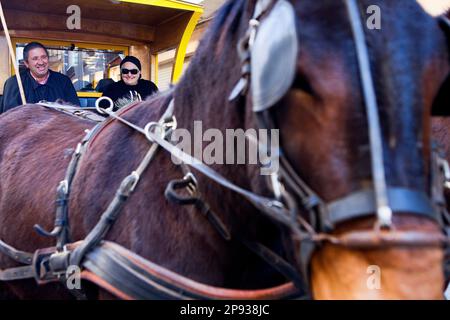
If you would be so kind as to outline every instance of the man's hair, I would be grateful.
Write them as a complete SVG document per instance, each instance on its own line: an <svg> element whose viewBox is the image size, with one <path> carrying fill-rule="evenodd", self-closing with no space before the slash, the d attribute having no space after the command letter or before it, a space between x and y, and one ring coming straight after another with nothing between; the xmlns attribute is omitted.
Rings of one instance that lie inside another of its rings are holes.
<svg viewBox="0 0 450 320"><path fill-rule="evenodd" d="M46 47L45 46L38 42L30 42L24 47L23 54L24 61L27 61L28 63L29 52L34 49L39 48L40 48L44 49L48 57L48 55L49 55Z"/></svg>

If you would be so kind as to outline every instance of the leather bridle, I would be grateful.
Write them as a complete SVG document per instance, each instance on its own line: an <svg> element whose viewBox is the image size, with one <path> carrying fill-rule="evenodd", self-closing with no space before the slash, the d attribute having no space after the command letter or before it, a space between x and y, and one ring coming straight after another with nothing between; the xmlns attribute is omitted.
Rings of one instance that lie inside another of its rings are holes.
<svg viewBox="0 0 450 320"><path fill-rule="evenodd" d="M319 242L327 242L348 247L369 248L380 248L388 246L448 246L450 239L450 217L446 209L446 204L443 194L443 186L448 180L448 164L434 150L432 157L430 197L424 192L408 188L395 187L387 185L385 173L382 140L377 102L370 65L370 61L358 5L356 0L345 0L349 19L354 37L369 132L373 189L361 189L329 203L324 201L303 181L290 164L282 149L274 153L280 157L280 171L271 180L273 190L283 190L276 198L284 203L294 218L290 223L300 230L296 234L302 234L300 251L302 271L306 281L308 277L308 268L312 253ZM419 231L397 231L392 224L393 213L406 213L430 219L438 224L443 232L439 234ZM363 217L370 217L375 214L376 221L372 231L355 231L338 235L330 235L338 224ZM268 105L259 105L253 107L260 128L269 129L276 128L271 114L274 103ZM300 216L300 212L307 213L308 223ZM247 73L245 77L252 78ZM297 202L301 208L296 207ZM252 23L250 29L254 28Z"/></svg>
<svg viewBox="0 0 450 320"><path fill-rule="evenodd" d="M159 146L192 168L224 187L244 197L262 213L285 227L291 232L293 239L300 242L300 261L304 282L308 284L310 259L318 244L326 242L352 248L380 248L388 246L445 246L449 244L450 220L443 195L443 187L450 179L448 164L434 152L431 163L431 199L426 193L412 189L387 186L384 169L380 123L377 104L363 28L358 12L358 6L355 0L345 0L354 37L369 130L373 183L373 189L361 189L329 203L324 201L304 182L285 156L282 149L270 154L279 158L280 170L270 176L270 186L274 193L274 198L260 196L234 184L210 168L172 144L167 139L170 132L176 128L176 119L173 114L175 101L172 99L167 110L158 122L151 122L143 129L127 121L118 113L99 108L100 112L108 114L112 120L116 120L145 135L151 143L151 148L137 169L124 179L114 199L96 226L74 250L66 250L67 236L67 211L62 207L57 222L63 224L58 232L58 251L48 257L49 271L62 270L72 264L81 265L90 252L96 252L119 214L127 198L137 186L141 175L151 161ZM266 85L258 76L258 55L254 55L252 50L258 45L259 29L264 28L264 20L275 21L278 13L291 22L294 12L291 4L285 0L258 0L248 31L238 44L242 65L242 76L230 96L231 100L248 93L251 85L253 95ZM292 84L293 78L292 74L286 77L291 83L281 83L275 99L268 104L258 95L253 97L255 118L259 127L265 129L276 128L271 113L274 105L286 94ZM392 224L392 214L407 213L433 220L443 228L443 233L395 230ZM372 231L354 231L338 235L332 234L338 224L359 218L375 216L376 221ZM16 261L31 263L29 254L19 252L0 243L0 251L9 255L22 257ZM66 182L61 192L61 202L66 206L71 182ZM98 130L93 130L83 141L79 154L85 151L87 143ZM288 49L290 59L297 58L297 46ZM281 36L291 41L295 35L292 30ZM70 172L66 175L73 178L74 172ZM287 61L291 67L296 61ZM75 171L77 164L69 166ZM285 73L285 69L273 73ZM275 43L274 50L279 49Z"/></svg>

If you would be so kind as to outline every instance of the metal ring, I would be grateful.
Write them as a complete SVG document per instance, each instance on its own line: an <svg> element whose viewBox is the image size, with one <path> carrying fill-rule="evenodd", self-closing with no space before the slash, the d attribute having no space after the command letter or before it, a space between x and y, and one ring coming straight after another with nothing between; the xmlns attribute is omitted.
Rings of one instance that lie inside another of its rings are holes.
<svg viewBox="0 0 450 320"><path fill-rule="evenodd" d="M114 105L114 103L111 98L110 98L106 96L101 96L103 97L98 98L95 103L95 107L98 113L107 115L109 113L105 112L105 109L112 109ZM101 102L103 100L107 100L109 103L110 104L108 108L101 108L99 104L100 100Z"/></svg>
<svg viewBox="0 0 450 320"><path fill-rule="evenodd" d="M163 124L165 128L171 128L173 130L177 129L178 124L175 116L174 115L171 117L171 121L169 123L168 121Z"/></svg>
<svg viewBox="0 0 450 320"><path fill-rule="evenodd" d="M133 180L134 179L130 187L130 191L133 192L136 186L140 179L140 176L138 172L137 171L133 171L130 175L130 178L131 176Z"/></svg>
<svg viewBox="0 0 450 320"><path fill-rule="evenodd" d="M150 133L157 134L156 132L151 132L152 127L156 127L160 129L161 131L161 138L164 139L165 135L165 131L163 127L160 123L156 122L150 122L144 127L144 131L146 136L149 141L154 142L155 142L151 136L150 137Z"/></svg>
<svg viewBox="0 0 450 320"><path fill-rule="evenodd" d="M78 143L76 149L74 153L76 154L74 155L79 155L81 152L82 147L82 143Z"/></svg>
<svg viewBox="0 0 450 320"><path fill-rule="evenodd" d="M274 208L285 209L285 205L280 201L276 200L272 200L267 203L268 206Z"/></svg>

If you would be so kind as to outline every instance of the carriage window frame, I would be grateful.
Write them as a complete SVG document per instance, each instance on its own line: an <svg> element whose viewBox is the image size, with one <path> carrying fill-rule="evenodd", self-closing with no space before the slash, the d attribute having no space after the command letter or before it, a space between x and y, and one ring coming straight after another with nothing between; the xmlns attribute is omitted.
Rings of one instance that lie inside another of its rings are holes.
<svg viewBox="0 0 450 320"><path fill-rule="evenodd" d="M52 40L32 38L20 38L16 37L11 39L13 47L16 50L18 43L27 43L35 41L42 43L45 46L56 46L67 47L74 46L80 49L95 50L103 50L122 51L125 56L129 55L129 46L111 45L85 42L71 41L66 41ZM87 91L77 91L77 96L80 98L97 98L103 95L101 92ZM11 76L15 75L15 70L13 65L11 63Z"/></svg>

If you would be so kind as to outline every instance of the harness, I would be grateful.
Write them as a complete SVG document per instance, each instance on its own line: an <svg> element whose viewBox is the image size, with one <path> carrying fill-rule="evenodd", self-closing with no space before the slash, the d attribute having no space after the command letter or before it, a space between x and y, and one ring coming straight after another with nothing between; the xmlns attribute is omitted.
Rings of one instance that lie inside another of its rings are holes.
<svg viewBox="0 0 450 320"><path fill-rule="evenodd" d="M286 158L282 149L275 153L279 156L280 170L273 174L270 181L277 202L269 201L261 211L287 226L300 243L300 251L303 280L307 285L309 277L309 263L313 252L323 241L348 247L363 248L376 248L390 246L447 246L450 242L450 217L446 209L446 203L443 195L444 187L448 187L449 175L448 163L439 154L437 150L432 151L430 197L426 193L408 188L401 188L387 185L384 168L381 130L377 103L364 31L356 0L345 0L348 15L354 39L369 129L369 134L373 183L373 188L358 190L341 198L328 203L321 199L300 177ZM259 1L247 33L240 43L238 49L242 65L241 78L230 95L230 100L246 94L250 83L251 87L253 110L260 128L267 129L276 128L271 113L274 105L284 97L294 81L298 51L294 8L287 0L273 1ZM439 224L443 230L442 234L422 232L408 232L395 230L392 225L392 214L406 212L433 220ZM331 235L337 224L363 217L370 217L375 211L376 223L371 231L355 231L339 235ZM308 218L304 219L299 213L306 213ZM273 59L274 55L280 63L274 64ZM259 20L270 10L262 22ZM447 273L450 263L447 258ZM255 206L262 205L261 200Z"/></svg>
<svg viewBox="0 0 450 320"><path fill-rule="evenodd" d="M384 171L381 130L375 93L363 29L356 0L345 0L356 46L362 88L368 120L373 182L373 188L359 190L329 203L322 200L296 173L281 149L271 157L279 157L280 170L270 176L269 182L275 197L265 197L237 186L207 166L170 143L167 138L177 125L174 114L174 99L158 122L150 122L142 129L121 117L122 110L117 113L99 107L97 102L97 110L110 116L111 121L116 120L144 135L150 143L150 148L138 168L123 180L114 198L96 225L83 241L73 244L68 243L67 201L72 178L85 147L102 125L88 133L75 152L65 178L58 188L58 208L54 231L50 233L40 230L42 234L57 236L57 247L38 250L33 254L19 251L0 241L0 251L26 266L0 271L0 281L34 278L40 284L66 278L65 273L70 265L82 266L82 278L93 282L121 298L146 299L162 298L177 299L221 299L274 299L298 297L299 291L292 282L278 287L261 290L241 291L206 286L180 276L148 261L122 247L104 240L130 195L138 185L141 176L154 157L159 147L184 162L184 179L170 182L164 195L170 200L181 205L195 205L208 219L225 240L230 236L227 229L197 192L196 179L188 167L192 168L224 187L240 195L255 206L260 212L288 229L295 240L300 242L300 260L302 271L303 292L308 292L309 265L312 254L319 245L326 242L352 248L377 248L389 246L447 246L450 242L450 220L442 190L450 183L450 172L447 162L434 150L432 155L430 197L425 193L413 189L396 187L387 185ZM240 79L230 95L230 101L246 94L251 86L253 109L259 128L270 129L275 127L270 109L287 93L294 80L296 59L298 54L295 11L287 0L258 0L248 31L239 43L238 50L242 65ZM392 214L406 212L433 220L441 226L443 233L397 231L392 225ZM372 230L351 232L338 235L331 235L337 224L362 217L368 217L375 212L376 222ZM257 244L245 244L268 261L277 261L278 256ZM291 266L283 262L276 264L281 272L297 282ZM189 191L191 197L183 197L176 191L184 187ZM278 54L280 64L267 63L274 54Z"/></svg>
<svg viewBox="0 0 450 320"><path fill-rule="evenodd" d="M143 129L133 125L115 113L98 107L99 111L110 115L110 119L96 125L93 129L89 130L76 149L67 170L65 179L61 181L57 189L57 205L55 227L50 233L38 226L34 228L43 236L55 237L57 241L56 247L37 250L34 254L19 251L0 241L0 251L16 261L29 266L8 269L0 271L0 281L8 281L34 278L39 285L57 281L66 281L69 275L66 273L70 266L79 266L83 268L81 278L90 281L107 290L118 297L126 299L278 299L299 297L299 290L291 283L260 290L233 290L204 285L181 276L144 259L116 244L103 240L117 218L124 204L137 185L140 177L154 157L158 148L158 144L152 143L148 152L136 170L123 180L113 200L102 215L100 220L83 241L70 243L67 202L69 197L71 183L79 162L89 143L114 119L130 125L140 133L147 134L150 130L159 137L164 140L176 126L176 119L172 116L174 105L172 101L160 121L150 123ZM176 190L180 186L185 187L185 179L170 182L166 191L167 198L171 201L183 205L195 203L225 240L231 240L229 232L217 216L198 195L195 185L191 192L197 196L181 199ZM274 267L283 274L287 274L299 285L300 281L293 268L282 259L267 248L259 244L246 241L246 245L265 260L273 263ZM123 114L137 104L132 104L121 110ZM72 292L79 297L81 293ZM194 179L192 173L188 172L190 176Z"/></svg>

